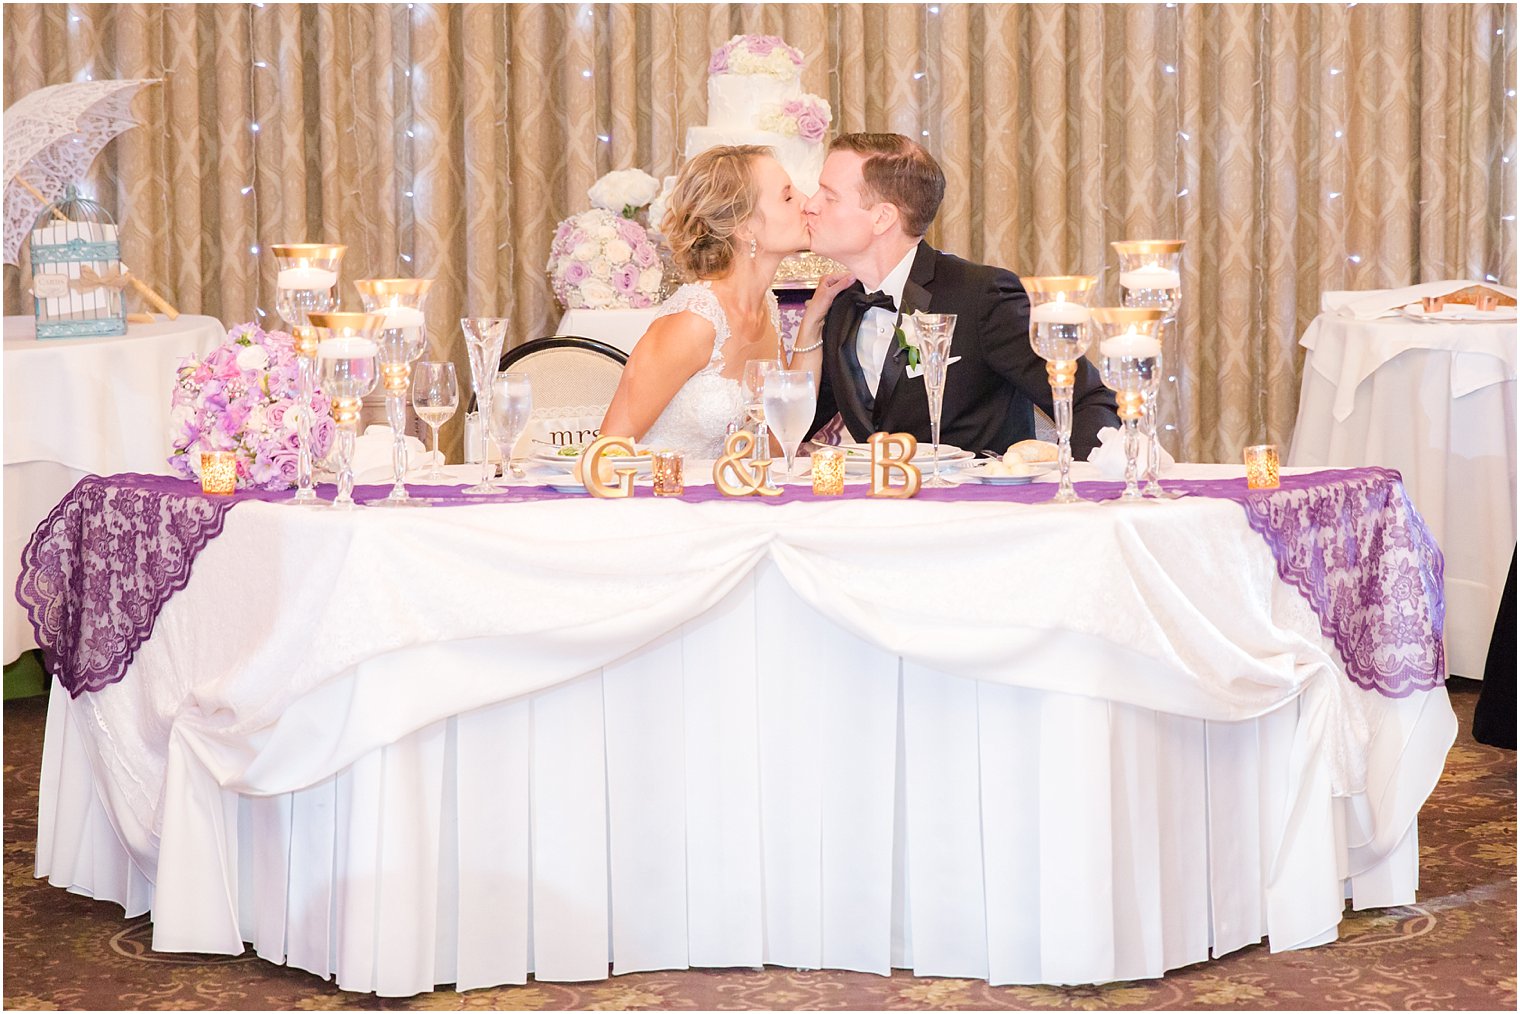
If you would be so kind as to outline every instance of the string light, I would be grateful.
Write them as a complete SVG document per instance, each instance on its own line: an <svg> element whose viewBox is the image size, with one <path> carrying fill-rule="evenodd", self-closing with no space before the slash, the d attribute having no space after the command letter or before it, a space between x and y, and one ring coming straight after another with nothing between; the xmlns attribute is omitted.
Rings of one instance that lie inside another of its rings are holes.
<svg viewBox="0 0 1520 1014"><path fill-rule="evenodd" d="M245 196L251 194L253 190L253 186L245 186L241 189L240 193Z"/></svg>

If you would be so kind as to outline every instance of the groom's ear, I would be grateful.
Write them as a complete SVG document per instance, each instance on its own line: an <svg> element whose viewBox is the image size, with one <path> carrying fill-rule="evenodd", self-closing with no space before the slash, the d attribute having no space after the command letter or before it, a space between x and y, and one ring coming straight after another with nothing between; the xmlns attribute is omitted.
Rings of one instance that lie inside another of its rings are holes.
<svg viewBox="0 0 1520 1014"><path fill-rule="evenodd" d="M883 201L877 204L873 214L873 234L877 236L883 235L891 230L893 226L900 222L900 211L895 204Z"/></svg>

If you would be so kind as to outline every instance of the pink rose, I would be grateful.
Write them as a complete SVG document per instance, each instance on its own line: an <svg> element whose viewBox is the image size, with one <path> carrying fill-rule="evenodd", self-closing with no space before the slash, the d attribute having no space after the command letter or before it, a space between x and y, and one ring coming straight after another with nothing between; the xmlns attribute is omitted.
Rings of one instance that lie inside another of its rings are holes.
<svg viewBox="0 0 1520 1014"><path fill-rule="evenodd" d="M572 261L566 268L564 272L564 279L567 285L578 285L590 276L590 270L585 263L578 261Z"/></svg>
<svg viewBox="0 0 1520 1014"><path fill-rule="evenodd" d="M640 292L634 294L631 299L633 308L644 309L652 306L652 301L649 296Z"/></svg>
<svg viewBox="0 0 1520 1014"><path fill-rule="evenodd" d="M808 107L797 118L798 136L806 141L813 142L821 141L825 135L830 121L817 107Z"/></svg>
<svg viewBox="0 0 1520 1014"><path fill-rule="evenodd" d="M626 264L612 272L612 283L615 290L626 295L637 290L639 272L636 266L630 264Z"/></svg>
<svg viewBox="0 0 1520 1014"><path fill-rule="evenodd" d="M291 404L287 401L276 401L266 408L266 418L272 430L278 431L284 426L286 413Z"/></svg>
<svg viewBox="0 0 1520 1014"><path fill-rule="evenodd" d="M754 36L749 38L747 47L751 53L762 57L770 54L781 42L776 36Z"/></svg>
<svg viewBox="0 0 1520 1014"><path fill-rule="evenodd" d="M729 68L729 45L725 44L714 53L710 61L709 70L709 75L719 75L727 72Z"/></svg>
<svg viewBox="0 0 1520 1014"><path fill-rule="evenodd" d="M646 234L644 229L635 221L627 219L621 219L617 227L622 239L632 247L636 247L641 244L646 242Z"/></svg>
<svg viewBox="0 0 1520 1014"><path fill-rule="evenodd" d="M653 247L646 242L635 246L633 253L634 262L641 268L649 268L658 262L658 255Z"/></svg>

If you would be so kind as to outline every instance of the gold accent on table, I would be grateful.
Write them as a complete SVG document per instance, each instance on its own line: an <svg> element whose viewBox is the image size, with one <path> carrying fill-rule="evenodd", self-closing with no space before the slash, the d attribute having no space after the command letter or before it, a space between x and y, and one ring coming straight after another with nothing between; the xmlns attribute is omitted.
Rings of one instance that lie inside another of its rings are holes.
<svg viewBox="0 0 1520 1014"><path fill-rule="evenodd" d="M1048 360L1046 367L1048 380L1052 390L1074 387L1078 364L1077 360Z"/></svg>
<svg viewBox="0 0 1520 1014"><path fill-rule="evenodd" d="M307 315L310 324L320 330L367 336L381 329L384 323L384 315L377 313L334 311L312 312ZM323 337L339 337L331 333Z"/></svg>
<svg viewBox="0 0 1520 1014"><path fill-rule="evenodd" d="M1272 444L1247 446L1244 450L1244 458L1248 488L1253 489L1274 489L1280 486L1279 458L1277 445Z"/></svg>
<svg viewBox="0 0 1520 1014"><path fill-rule="evenodd" d="M331 399L332 407L332 416L336 425L340 427L355 425L358 421L362 404L362 399L355 397L336 397Z"/></svg>
<svg viewBox="0 0 1520 1014"><path fill-rule="evenodd" d="M845 270L843 266L827 257L809 252L804 252L790 255L781 261L771 288L816 288L823 276Z"/></svg>
<svg viewBox="0 0 1520 1014"><path fill-rule="evenodd" d="M1130 255L1143 257L1152 256L1165 256L1179 253L1185 247L1185 241L1177 240L1137 240L1133 241L1114 241L1110 244L1119 256Z"/></svg>
<svg viewBox="0 0 1520 1014"><path fill-rule="evenodd" d="M392 278L388 279L373 278L354 280L354 286L361 295L368 295L379 301L391 296L414 297L425 296L433 283L433 279L415 278Z"/></svg>
<svg viewBox="0 0 1520 1014"><path fill-rule="evenodd" d="M724 496L741 497L753 495L768 496L779 496L782 490L768 485L768 472L772 463L769 458L751 461L747 460L756 443L754 435L746 430L738 430L727 437L722 455L715 461L713 471L714 484Z"/></svg>
<svg viewBox="0 0 1520 1014"><path fill-rule="evenodd" d="M878 432L871 435L868 441L871 449L871 478L869 496L877 498L911 498L919 492L922 480L920 469L910 462L919 446L916 438L911 433L886 433ZM890 480L893 471L900 471L904 477L903 485L893 485Z"/></svg>
<svg viewBox="0 0 1520 1014"><path fill-rule="evenodd" d="M1143 392L1139 390L1116 391L1116 397L1118 404L1118 415L1121 420L1139 420L1143 415Z"/></svg>
<svg viewBox="0 0 1520 1014"><path fill-rule="evenodd" d="M235 453L231 451L209 451L201 453L201 463L200 478L203 493L214 495L232 495L236 490L237 463Z"/></svg>
<svg viewBox="0 0 1520 1014"><path fill-rule="evenodd" d="M411 364L407 362L399 363L380 363L380 369L383 386L388 393L399 396L404 396L407 392L410 382Z"/></svg>
<svg viewBox="0 0 1520 1014"><path fill-rule="evenodd" d="M845 454L841 449L834 447L818 447L813 452L811 458L812 484L814 494L820 496L838 496L844 492L845 462Z"/></svg>
<svg viewBox="0 0 1520 1014"><path fill-rule="evenodd" d="M295 354L299 357L311 359L315 358L320 343L316 328L309 325L297 325L292 329L293 347Z"/></svg>
<svg viewBox="0 0 1520 1014"><path fill-rule="evenodd" d="M608 450L619 449L632 456L636 451L633 442L630 438L614 436L602 436L591 443L578 459L575 468L576 477L592 496L600 498L627 498L633 495L633 481L638 469L629 467L613 468L609 461L607 470L615 474L617 479L611 480L604 475L603 461Z"/></svg>
<svg viewBox="0 0 1520 1014"><path fill-rule="evenodd" d="M1080 295L1095 286L1098 280L1097 276L1077 275L1063 275L1059 276L1031 276L1020 279L1028 294L1053 294L1062 292ZM1086 302L1080 299L1071 302Z"/></svg>

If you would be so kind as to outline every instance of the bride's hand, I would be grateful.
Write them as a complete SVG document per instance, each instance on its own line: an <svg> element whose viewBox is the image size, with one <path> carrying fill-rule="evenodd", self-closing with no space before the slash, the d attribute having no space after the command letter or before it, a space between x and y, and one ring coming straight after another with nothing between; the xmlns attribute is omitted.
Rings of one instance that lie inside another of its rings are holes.
<svg viewBox="0 0 1520 1014"><path fill-rule="evenodd" d="M841 272L828 275L821 279L813 295L807 302L803 317L823 320L838 293L855 281L855 276L849 272Z"/></svg>

